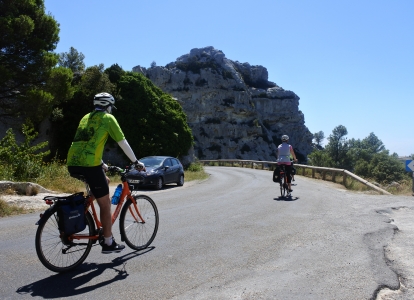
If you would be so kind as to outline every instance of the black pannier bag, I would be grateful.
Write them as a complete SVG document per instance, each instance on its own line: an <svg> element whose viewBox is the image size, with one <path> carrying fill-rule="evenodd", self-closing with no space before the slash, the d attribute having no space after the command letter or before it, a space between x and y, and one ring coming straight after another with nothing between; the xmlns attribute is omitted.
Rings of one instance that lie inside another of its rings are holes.
<svg viewBox="0 0 414 300"><path fill-rule="evenodd" d="M70 235L82 231L86 228L85 215L85 198L82 192L77 193L69 196L63 197L55 197L59 199L56 201L58 221L58 226L60 231L63 231L66 235Z"/></svg>
<svg viewBox="0 0 414 300"><path fill-rule="evenodd" d="M281 169L280 169L279 165L277 165L273 173L273 182L279 182L280 180L280 173Z"/></svg>

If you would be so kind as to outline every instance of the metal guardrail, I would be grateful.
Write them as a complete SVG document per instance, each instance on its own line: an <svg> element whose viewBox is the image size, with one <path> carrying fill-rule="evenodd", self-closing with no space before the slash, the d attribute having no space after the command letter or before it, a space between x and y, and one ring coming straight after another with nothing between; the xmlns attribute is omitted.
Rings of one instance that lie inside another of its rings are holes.
<svg viewBox="0 0 414 300"><path fill-rule="evenodd" d="M342 184L346 187L346 180L348 176L373 189L382 194L389 195L393 195L385 190L352 173L347 170L343 169L330 168L313 166L298 164L294 164L295 168L299 168L301 169L296 171L298 175L300 173L297 171L302 171L302 176L305 176L306 169L312 169L312 178L315 178L316 171L320 172L323 180L326 180L326 174L331 172L332 176L332 181L335 181L336 176L342 176ZM217 160L200 160L199 162L203 164L203 165L211 163L217 163L220 165L224 165L224 163L230 164L233 166L236 164L241 165L241 167L247 166L253 168L258 167L262 169L267 165L274 168L277 164L277 162L271 161L259 161L249 160L227 159L219 159Z"/></svg>

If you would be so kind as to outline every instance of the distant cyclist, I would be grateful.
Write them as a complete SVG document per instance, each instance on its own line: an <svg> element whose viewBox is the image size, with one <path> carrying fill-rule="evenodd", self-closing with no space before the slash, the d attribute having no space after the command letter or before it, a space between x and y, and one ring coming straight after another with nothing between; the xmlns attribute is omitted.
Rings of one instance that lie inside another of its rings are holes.
<svg viewBox="0 0 414 300"><path fill-rule="evenodd" d="M68 153L67 160L68 170L70 174L82 174L85 178L100 208L100 219L102 223L103 234L103 238L100 242L102 249L102 253L120 252L126 247L115 242L112 234L111 203L109 195L109 186L104 170L107 166L102 161L103 152L105 144L109 136L115 140L127 156L135 165L139 169L145 168L144 164L138 161L130 146L126 140L122 131L116 119L112 114L112 109L117 107L114 106L115 100L112 95L105 93L100 93L94 96L93 104L95 108L93 112L86 114L81 120L77 129L75 136Z"/></svg>
<svg viewBox="0 0 414 300"><path fill-rule="evenodd" d="M277 161L278 165L285 165L285 169L287 177L287 181L289 192L292 192L291 185L291 179L292 163L290 159L291 154L293 158L293 161L297 162L296 156L293 150L293 148L289 143L288 145L289 138L287 135L283 135L282 138L282 144L278 146L278 159Z"/></svg>

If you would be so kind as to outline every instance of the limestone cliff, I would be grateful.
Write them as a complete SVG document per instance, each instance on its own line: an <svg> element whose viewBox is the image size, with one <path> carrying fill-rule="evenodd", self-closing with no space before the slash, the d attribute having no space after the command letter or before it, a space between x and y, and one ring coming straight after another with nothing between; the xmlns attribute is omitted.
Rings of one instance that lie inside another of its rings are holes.
<svg viewBox="0 0 414 300"><path fill-rule="evenodd" d="M157 86L177 99L187 115L189 125L192 129L195 141L194 149L195 155L200 159L230 159L275 160L280 139L283 134L289 135L290 141L299 157L304 158L311 152L312 135L304 123L304 115L299 109L299 98L294 92L286 90L269 81L267 69L261 66L253 66L248 63L241 63L226 58L223 52L212 47L207 47L199 49L192 49L189 54L184 55L164 67L156 66L147 69L139 66L134 67L133 71L142 73L146 76Z"/></svg>

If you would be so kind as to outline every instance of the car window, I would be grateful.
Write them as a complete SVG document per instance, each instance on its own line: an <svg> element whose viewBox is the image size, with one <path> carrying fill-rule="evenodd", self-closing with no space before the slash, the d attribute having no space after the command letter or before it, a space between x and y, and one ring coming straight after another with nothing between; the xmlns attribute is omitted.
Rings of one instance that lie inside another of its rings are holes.
<svg viewBox="0 0 414 300"><path fill-rule="evenodd" d="M163 166L164 164L164 167L168 166L172 166L171 159L169 159L169 158L165 160Z"/></svg>
<svg viewBox="0 0 414 300"><path fill-rule="evenodd" d="M161 158L144 158L139 160L147 167L157 167L161 165L163 161Z"/></svg>
<svg viewBox="0 0 414 300"><path fill-rule="evenodd" d="M172 161L173 166L174 165L178 165L179 164L177 160L178 159L171 159Z"/></svg>

